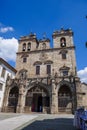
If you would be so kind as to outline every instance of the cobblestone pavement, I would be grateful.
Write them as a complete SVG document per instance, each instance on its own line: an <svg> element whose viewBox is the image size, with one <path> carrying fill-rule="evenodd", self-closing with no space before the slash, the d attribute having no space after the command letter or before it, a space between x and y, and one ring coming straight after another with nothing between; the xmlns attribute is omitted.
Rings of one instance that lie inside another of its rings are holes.
<svg viewBox="0 0 87 130"><path fill-rule="evenodd" d="M26 126L23 128L23 127L16 130L76 130L73 126L73 115L39 115L41 116L37 117L37 119L31 123L30 123Z"/></svg>

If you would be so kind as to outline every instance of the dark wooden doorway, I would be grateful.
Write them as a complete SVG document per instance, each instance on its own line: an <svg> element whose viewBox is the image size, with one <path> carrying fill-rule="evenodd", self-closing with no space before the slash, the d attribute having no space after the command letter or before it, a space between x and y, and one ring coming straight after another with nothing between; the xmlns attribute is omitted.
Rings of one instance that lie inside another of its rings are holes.
<svg viewBox="0 0 87 130"><path fill-rule="evenodd" d="M38 93L34 93L33 96L32 107L32 111L35 112L42 112L42 106L43 108L42 103L42 94Z"/></svg>

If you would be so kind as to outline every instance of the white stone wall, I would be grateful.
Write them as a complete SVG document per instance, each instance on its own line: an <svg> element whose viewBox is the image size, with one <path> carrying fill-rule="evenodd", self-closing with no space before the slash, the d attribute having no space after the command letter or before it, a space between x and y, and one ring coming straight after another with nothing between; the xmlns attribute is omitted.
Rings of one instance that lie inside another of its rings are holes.
<svg viewBox="0 0 87 130"><path fill-rule="evenodd" d="M0 89L0 111L2 106L4 94L6 85L7 76L9 73L9 75L12 79L15 78L15 73L8 68L3 64L1 64L0 67L0 83L3 84L2 89L1 91ZM1 72L2 74L3 66L6 70L4 78L2 77L1 76Z"/></svg>

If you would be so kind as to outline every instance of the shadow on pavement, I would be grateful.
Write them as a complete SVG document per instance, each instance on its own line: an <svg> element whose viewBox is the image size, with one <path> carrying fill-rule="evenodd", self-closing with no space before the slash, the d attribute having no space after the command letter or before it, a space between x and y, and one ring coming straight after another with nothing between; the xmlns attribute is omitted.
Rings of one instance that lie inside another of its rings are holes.
<svg viewBox="0 0 87 130"><path fill-rule="evenodd" d="M66 118L56 118L54 119L50 119L38 120L34 122L22 129L23 130L76 130L73 126L73 119L69 118L68 119Z"/></svg>

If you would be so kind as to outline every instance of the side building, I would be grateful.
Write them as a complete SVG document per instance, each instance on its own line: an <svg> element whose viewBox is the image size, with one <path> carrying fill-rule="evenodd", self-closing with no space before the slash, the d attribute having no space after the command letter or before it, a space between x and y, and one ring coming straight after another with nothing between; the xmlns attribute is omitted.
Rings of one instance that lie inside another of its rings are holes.
<svg viewBox="0 0 87 130"><path fill-rule="evenodd" d="M52 49L50 46L50 40L49 38L45 38L38 40L36 36L36 34L31 34L27 36L24 36L19 39L19 46L17 54L16 63L16 71L17 69L16 78L13 80L9 79L7 83L6 91L4 99L3 110L6 112L34 112L53 113L57 113L61 112L72 113L76 110L76 108L80 107L85 104L83 102L83 98L84 94L82 91L81 83L79 78L77 75L76 67L75 48L73 40L73 33L71 29L67 29L67 30L62 29L58 31L56 31L52 34L53 42L54 47Z"/></svg>
<svg viewBox="0 0 87 130"><path fill-rule="evenodd" d="M3 100L5 91L6 83L7 79L9 78L14 79L17 71L3 59L1 57L0 59L0 112L2 110Z"/></svg>

